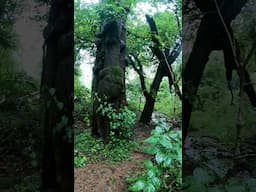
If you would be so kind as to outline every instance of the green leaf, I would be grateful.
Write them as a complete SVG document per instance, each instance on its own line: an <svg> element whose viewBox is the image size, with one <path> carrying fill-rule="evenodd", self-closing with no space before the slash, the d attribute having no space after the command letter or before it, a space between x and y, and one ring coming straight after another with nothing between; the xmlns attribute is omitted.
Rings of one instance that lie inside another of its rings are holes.
<svg viewBox="0 0 256 192"><path fill-rule="evenodd" d="M155 187L156 185L156 188L159 188L161 184L161 180L159 178L155 177L153 177L152 179L151 177L151 182L152 182Z"/></svg>
<svg viewBox="0 0 256 192"><path fill-rule="evenodd" d="M139 191L143 189L145 185L145 183L144 182L139 180L139 181L136 182L130 189L133 191Z"/></svg>
<svg viewBox="0 0 256 192"><path fill-rule="evenodd" d="M164 129L162 127L158 126L152 131L153 136L154 135L159 135L163 133L164 133Z"/></svg>
<svg viewBox="0 0 256 192"><path fill-rule="evenodd" d="M160 139L160 141L159 141L162 146L166 148L171 149L172 147L171 141L170 140L167 135L163 135Z"/></svg>
<svg viewBox="0 0 256 192"><path fill-rule="evenodd" d="M159 138L151 136L152 137L150 137L143 141L150 144L157 144L159 139Z"/></svg>
<svg viewBox="0 0 256 192"><path fill-rule="evenodd" d="M148 169L147 174L149 178L151 178L155 176L154 170L152 169Z"/></svg>
<svg viewBox="0 0 256 192"><path fill-rule="evenodd" d="M144 164L146 167L147 168L149 169L153 167L153 164L151 160L146 160L145 159Z"/></svg>
<svg viewBox="0 0 256 192"><path fill-rule="evenodd" d="M153 184L149 183L146 187L146 190L144 191L149 192L156 192L156 190Z"/></svg>
<svg viewBox="0 0 256 192"><path fill-rule="evenodd" d="M147 153L148 154L154 155L155 154L159 151L159 148L155 146L149 146L151 147L147 147L143 148L143 152Z"/></svg>
<svg viewBox="0 0 256 192"><path fill-rule="evenodd" d="M158 164L162 163L165 157L165 156L166 155L161 152L160 152L156 154L155 158Z"/></svg>
<svg viewBox="0 0 256 192"><path fill-rule="evenodd" d="M170 167L170 166L172 162L172 157L167 155L164 157L164 163L163 161L164 167Z"/></svg>

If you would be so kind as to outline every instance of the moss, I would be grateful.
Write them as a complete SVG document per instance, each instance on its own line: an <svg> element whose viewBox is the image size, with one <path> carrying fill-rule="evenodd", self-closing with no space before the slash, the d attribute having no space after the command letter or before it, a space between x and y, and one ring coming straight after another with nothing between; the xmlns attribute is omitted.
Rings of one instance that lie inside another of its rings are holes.
<svg viewBox="0 0 256 192"><path fill-rule="evenodd" d="M111 98L117 98L122 94L124 87L124 73L122 68L118 66L113 66L103 69L100 73L100 79L98 87L98 91L100 95L106 95Z"/></svg>
<svg viewBox="0 0 256 192"><path fill-rule="evenodd" d="M111 66L111 73L109 75L111 81L118 84L123 84L124 74L123 69L121 67L117 66L113 66L112 68Z"/></svg>

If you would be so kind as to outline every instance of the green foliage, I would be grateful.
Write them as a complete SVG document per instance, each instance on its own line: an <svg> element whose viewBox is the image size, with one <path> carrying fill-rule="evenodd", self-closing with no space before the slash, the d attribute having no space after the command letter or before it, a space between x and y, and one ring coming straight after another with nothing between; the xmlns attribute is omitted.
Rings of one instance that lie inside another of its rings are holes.
<svg viewBox="0 0 256 192"><path fill-rule="evenodd" d="M192 130L196 131L200 134L206 133L215 137L220 138L223 142L228 143L232 142L235 138L235 134L239 97L238 95L239 91L239 81L238 76L234 74L232 83L233 85L234 105L230 105L231 101L231 95L229 91L227 86L227 82L225 76L224 61L221 59L222 55L221 53L215 53L211 55L209 62L206 67L198 92L194 106L194 112L192 113L191 120ZM252 108L250 103L246 96L243 103L243 116L245 124L247 130L242 130L241 136L249 136L253 128L252 128L255 123L255 113Z"/></svg>
<svg viewBox="0 0 256 192"><path fill-rule="evenodd" d="M89 122L91 109L91 94L90 90L82 85L79 79L79 75L75 75L74 96L75 107L74 110L74 116L76 120L79 120L83 122L88 126L89 126Z"/></svg>
<svg viewBox="0 0 256 192"><path fill-rule="evenodd" d="M157 94L154 110L157 112L164 114L168 117L170 117L174 115L181 115L182 102L180 100L174 93L174 89L170 90L168 80L164 78L160 86L159 90ZM128 104L129 109L133 110L135 112L140 111L142 110L145 103L145 97L142 95L141 90L141 86L138 78L133 79L135 80L131 80L127 81L126 86L126 92ZM146 86L149 87L150 85L150 78L146 78Z"/></svg>
<svg viewBox="0 0 256 192"><path fill-rule="evenodd" d="M169 84L167 79L163 79L163 81L160 86L159 90L157 94L155 106L155 111L157 111L166 115L169 117L173 116L174 115L181 115L182 109L182 103L178 97L178 96L175 95L175 91L169 89Z"/></svg>
<svg viewBox="0 0 256 192"><path fill-rule="evenodd" d="M98 98L98 100L100 103L96 111L98 113L108 118L110 123L110 137L111 141L126 139L128 140L131 136L131 127L134 125L136 116L132 111L127 108L129 107L123 107L117 111L117 110L113 108L112 104L108 103L106 100Z"/></svg>
<svg viewBox="0 0 256 192"><path fill-rule="evenodd" d="M85 131L77 134L76 133L74 143L75 141L75 166L78 167L85 166L87 162L88 163L95 163L104 161L109 162L117 162L125 160L129 158L129 154L131 151L136 145L135 141L131 141L119 140L119 143L110 143L106 145L105 145L101 139L97 139L91 136L91 132L87 130Z"/></svg>
<svg viewBox="0 0 256 192"><path fill-rule="evenodd" d="M100 26L103 21L115 19L126 19L127 15L128 8L136 1L132 0L127 0L119 2L117 1L105 1L101 3L89 4L84 3L78 0L76 0L75 3L75 28L74 26L75 32L75 42L76 52L79 52L79 49L88 49L93 55L95 51L91 49L93 46L96 33L100 31Z"/></svg>
<svg viewBox="0 0 256 192"><path fill-rule="evenodd" d="M109 1L109 2L98 4L96 9L98 14L101 19L102 20L106 20L104 21L115 19L123 19L127 16L127 12L126 7L122 6L119 2L115 1Z"/></svg>
<svg viewBox="0 0 256 192"><path fill-rule="evenodd" d="M74 162L75 167L82 167L86 165L86 161L87 161L86 157L82 154L81 154L76 150L75 149Z"/></svg>
<svg viewBox="0 0 256 192"><path fill-rule="evenodd" d="M129 109L135 112L140 111L141 111L143 107L145 102L145 98L141 93L141 86L138 78L135 79L130 81L127 81L126 86L126 95Z"/></svg>
<svg viewBox="0 0 256 192"><path fill-rule="evenodd" d="M111 141L109 144L105 145L101 139L93 138L88 130L86 130L78 134L75 134L75 157L74 162L76 167L86 166L87 163L94 163L104 161L111 162L115 162L122 161L129 158L129 153L135 144L133 141L128 140L131 135L131 128L134 123L135 119L135 114L126 107L121 108L119 112L114 109L111 104L109 104L103 99L99 99L96 95L95 97L100 103L97 112L103 115L108 117L110 120L110 127ZM81 99L80 103L76 103L76 109L79 106L83 107L87 103L82 101ZM75 91L78 101L84 94L84 92L80 93ZM79 117L83 113L76 113L75 115ZM118 137L113 133L118 132ZM84 88L79 91L84 91ZM81 93L80 97L77 96Z"/></svg>
<svg viewBox="0 0 256 192"><path fill-rule="evenodd" d="M15 42L16 39L15 38L16 35L14 34L12 29L10 25L9 24L5 24L5 26L1 27L0 30L0 49L14 49L16 45Z"/></svg>
<svg viewBox="0 0 256 192"><path fill-rule="evenodd" d="M16 47L16 35L13 30L14 15L17 11L20 6L20 2L16 1L6 0L0 0L1 7L0 10L0 53L12 50ZM0 71L2 66L1 65L5 65L6 64L2 61L1 60L0 63ZM2 56L1 59L2 60Z"/></svg>
<svg viewBox="0 0 256 192"><path fill-rule="evenodd" d="M158 37L163 47L172 47L179 36L179 34L178 30L175 16L173 12L165 11L167 12L159 12L154 15L154 19L158 28L158 33L159 33ZM166 25L166 21L169 21L168 25Z"/></svg>
<svg viewBox="0 0 256 192"><path fill-rule="evenodd" d="M30 77L23 73L18 73L11 70L12 69L5 70L0 67L0 87L1 91L0 96L0 129L1 151L4 157L1 161L4 165L2 173L8 173L4 179L11 181L5 183L7 189L8 187L13 191L29 192L35 191L39 191L38 186L40 181L36 176L24 177L24 175L28 175L37 170L40 164L41 140L41 129L40 124L42 116L41 115L40 108L38 100L39 96L38 92L39 88L38 84ZM23 167L24 169L17 169L17 167ZM22 178L18 178L21 173Z"/></svg>
<svg viewBox="0 0 256 192"><path fill-rule="evenodd" d="M161 123L151 132L151 136L144 141L146 143L150 145L144 148L144 152L149 154L154 155L154 160L145 160L144 163L146 169L144 173L132 178L128 178L129 188L130 191L139 192L141 191L146 192L163 192L181 190L181 178L182 180L181 171L182 156L181 143L181 131L171 131L169 127L165 123Z"/></svg>
<svg viewBox="0 0 256 192"><path fill-rule="evenodd" d="M149 47L153 45L151 38L151 34L150 29L147 23L139 16L140 12L136 13L132 8L127 23L128 37L127 44L129 48L129 52L139 55L139 59L142 61L143 65L152 65L152 55L149 51ZM156 23L158 31L157 37L160 43L163 48L170 48L174 46L175 41L179 35L178 27L177 26L176 17L174 11L170 8L172 3L167 1L168 2L158 1L152 1L148 0L146 1L140 1L137 5L141 4L143 6L142 2L146 4L147 6L150 5L156 9L156 14L155 12L153 16L150 12L146 14L152 15ZM153 64L158 64L154 58ZM142 14L143 18L145 16ZM158 7L162 7L161 9Z"/></svg>
<svg viewBox="0 0 256 192"><path fill-rule="evenodd" d="M75 1L74 22L75 20L74 29L74 36L76 55L79 53L79 50L82 49L90 48L93 44L93 40L95 37L96 32L99 30L100 23L100 19L98 15L96 10L95 5L85 5L78 0Z"/></svg>
<svg viewBox="0 0 256 192"><path fill-rule="evenodd" d="M6 107L10 109L17 109L21 107L25 107L24 102L27 98L26 96L29 94L38 90L38 84L32 78L21 72L19 73L14 73L12 69L8 70L2 70L1 72L1 66L0 69L0 90L1 88L0 100L4 99L3 104L4 105L0 105L1 109ZM2 76L1 74L2 71Z"/></svg>

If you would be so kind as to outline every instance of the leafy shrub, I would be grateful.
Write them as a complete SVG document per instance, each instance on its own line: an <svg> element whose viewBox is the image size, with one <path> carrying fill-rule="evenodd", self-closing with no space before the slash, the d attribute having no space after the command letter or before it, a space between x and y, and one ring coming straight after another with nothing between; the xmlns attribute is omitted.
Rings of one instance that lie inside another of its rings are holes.
<svg viewBox="0 0 256 192"><path fill-rule="evenodd" d="M145 160L144 163L146 169L144 173L139 175L132 178L128 178L129 188L130 191L138 192L142 191L149 192L165 192L180 190L181 186L181 164L182 160L181 139L181 131L171 131L169 127L165 124L161 123L151 132L151 136L144 141L146 143L150 145L146 147L145 146L144 151L148 154L154 155L154 160Z"/></svg>
<svg viewBox="0 0 256 192"><path fill-rule="evenodd" d="M7 72L6 73L5 75L4 73L2 77L0 73L0 89L1 91L0 96L0 100L3 100L0 105L1 109L5 110L18 109L18 110L22 108L26 107L29 105L25 105L32 99L28 96L32 93L38 91L38 86L37 82L30 77L25 73L21 72L17 73Z"/></svg>
<svg viewBox="0 0 256 192"><path fill-rule="evenodd" d="M101 139L97 139L91 136L90 131L84 131L80 133L75 135L75 160L74 158L75 167L80 167L85 166L87 162L96 163L94 162L105 161L116 162L121 161L127 159L132 148L136 143L132 141L128 141L131 135L131 128L135 121L135 114L126 107L121 108L118 112L112 105L108 103L103 99L101 99L96 96L96 98L100 103L96 113L98 113L109 118L110 124L110 140L109 144L105 145ZM118 135L115 134L118 133Z"/></svg>
<svg viewBox="0 0 256 192"><path fill-rule="evenodd" d="M91 136L90 131L85 131L75 135L75 166L77 167L81 167L86 165L86 163L95 163L103 161L113 162L117 162L122 161L129 158L129 153L136 144L134 141L130 141L120 140L118 144L110 143L106 145L104 145L103 141L100 139L95 139L95 138Z"/></svg>
<svg viewBox="0 0 256 192"><path fill-rule="evenodd" d="M111 141L123 139L129 139L131 135L131 127L134 125L136 117L135 113L130 110L126 106L122 108L118 111L115 109L114 109L112 105L106 101L99 98L97 98L100 103L98 108L97 108L96 112L108 118L110 123L110 139Z"/></svg>
<svg viewBox="0 0 256 192"><path fill-rule="evenodd" d="M170 91L168 80L165 78L164 78L161 84L158 92L156 98L155 107L155 111L161 112L162 113L170 117L175 115L176 116L181 114L182 104L181 100L178 97L175 93L175 89L171 89ZM165 107L168 106L170 107Z"/></svg>
<svg viewBox="0 0 256 192"><path fill-rule="evenodd" d="M86 160L86 157L82 154L80 153L76 150L75 149L74 162L75 167L81 167L85 166L87 158Z"/></svg>
<svg viewBox="0 0 256 192"><path fill-rule="evenodd" d="M90 115L91 107L91 93L89 89L85 87L80 83L79 79L76 79L75 82L75 92L74 90L75 95L74 97L75 105L74 114L75 118L86 123L88 126L89 124Z"/></svg>

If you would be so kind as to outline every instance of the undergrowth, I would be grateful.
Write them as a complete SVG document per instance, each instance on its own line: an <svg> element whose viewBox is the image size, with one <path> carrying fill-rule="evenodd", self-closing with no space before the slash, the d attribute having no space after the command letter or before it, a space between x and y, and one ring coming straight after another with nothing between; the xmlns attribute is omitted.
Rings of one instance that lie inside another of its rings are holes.
<svg viewBox="0 0 256 192"><path fill-rule="evenodd" d="M119 142L118 143L114 142L115 143L110 142L109 144L105 145L104 146L103 140L92 137L90 132L91 131L87 130L85 131L80 133L75 136L75 150L74 159L75 167L82 167L84 166L88 163L95 163L104 161L109 162L117 162L125 160L129 158L129 155L132 150L136 145L136 142L134 141L119 140Z"/></svg>
<svg viewBox="0 0 256 192"><path fill-rule="evenodd" d="M144 141L148 146L143 149L145 153L149 154L154 156L153 160L148 159L144 161L145 169L144 173L138 175L133 177L128 177L127 180L129 187L129 191L138 192L159 192L180 191L182 182L181 181L182 177L181 174L182 172L181 167L182 161L181 138L181 131L173 131L170 127L163 123L160 123L151 133L150 137Z"/></svg>

